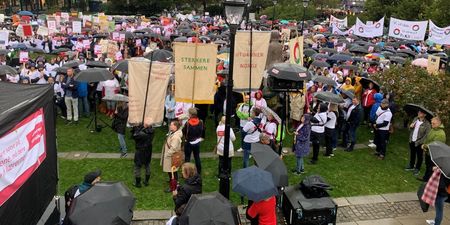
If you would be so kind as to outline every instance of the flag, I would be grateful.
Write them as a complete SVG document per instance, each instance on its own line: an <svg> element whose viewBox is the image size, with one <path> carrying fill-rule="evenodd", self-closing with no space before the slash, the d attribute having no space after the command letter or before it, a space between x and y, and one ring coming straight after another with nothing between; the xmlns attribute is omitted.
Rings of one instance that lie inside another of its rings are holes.
<svg viewBox="0 0 450 225"><path fill-rule="evenodd" d="M129 113L128 122L133 125L141 124L144 113L145 96L147 92L147 103L145 109L145 123L150 125L160 123L163 121L164 111L164 103L171 70L174 64L168 63L156 62L154 61L150 63L150 60L139 58L133 58L128 61L129 69ZM148 81L149 78L150 64L151 68L150 80Z"/></svg>
<svg viewBox="0 0 450 225"><path fill-rule="evenodd" d="M289 44L290 54L290 63L293 64L299 64L297 65L303 66L303 47L304 49L303 42L303 36L299 36L290 40Z"/></svg>
<svg viewBox="0 0 450 225"><path fill-rule="evenodd" d="M214 97L215 91L214 87L216 75L217 45L213 44L187 43L174 43L175 73L175 97L176 101L181 102L204 104L210 104L214 103Z"/></svg>

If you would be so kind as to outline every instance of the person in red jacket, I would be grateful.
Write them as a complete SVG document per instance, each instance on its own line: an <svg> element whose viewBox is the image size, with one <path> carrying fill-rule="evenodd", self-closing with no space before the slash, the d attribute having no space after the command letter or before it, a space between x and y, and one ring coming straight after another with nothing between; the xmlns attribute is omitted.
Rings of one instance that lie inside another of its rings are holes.
<svg viewBox="0 0 450 225"><path fill-rule="evenodd" d="M374 95L378 92L373 88L374 86L375 85L371 82L369 82L369 86L367 90L366 88L362 96L362 103L361 101L364 111L364 121L369 121L369 116L371 109L372 106L375 102Z"/></svg>
<svg viewBox="0 0 450 225"><path fill-rule="evenodd" d="M269 198L258 202L254 202L248 209L247 214L252 218L258 217L258 224L261 225L275 225L277 224L276 211L276 200L275 196L273 196Z"/></svg>

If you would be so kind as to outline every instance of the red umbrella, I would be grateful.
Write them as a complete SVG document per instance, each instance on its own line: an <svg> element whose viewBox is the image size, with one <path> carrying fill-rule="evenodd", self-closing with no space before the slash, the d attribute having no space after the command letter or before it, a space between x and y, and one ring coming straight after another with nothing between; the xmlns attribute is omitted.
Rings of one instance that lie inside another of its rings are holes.
<svg viewBox="0 0 450 225"><path fill-rule="evenodd" d="M178 184L176 179L174 175L174 170L178 169L176 168L178 167L172 166L171 171L171 178L169 182L169 186L171 191L173 191L177 189L177 184Z"/></svg>

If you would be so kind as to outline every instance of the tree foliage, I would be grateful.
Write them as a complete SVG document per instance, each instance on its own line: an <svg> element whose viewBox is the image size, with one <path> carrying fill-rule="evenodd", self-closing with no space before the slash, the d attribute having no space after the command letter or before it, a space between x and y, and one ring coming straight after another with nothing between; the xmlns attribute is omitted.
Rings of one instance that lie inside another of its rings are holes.
<svg viewBox="0 0 450 225"><path fill-rule="evenodd" d="M409 103L420 104L431 110L440 116L447 129L450 128L450 86L448 85L450 82L450 73L440 73L435 75L431 75L424 69L409 65L402 67L394 67L387 70L380 74L375 75L373 78L389 92L394 93L394 100L398 105L401 110L405 104Z"/></svg>

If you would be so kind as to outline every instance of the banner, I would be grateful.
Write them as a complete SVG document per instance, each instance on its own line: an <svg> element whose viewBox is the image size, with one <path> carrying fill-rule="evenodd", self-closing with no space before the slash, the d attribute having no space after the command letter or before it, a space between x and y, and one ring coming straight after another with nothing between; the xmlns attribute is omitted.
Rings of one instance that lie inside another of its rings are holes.
<svg viewBox="0 0 450 225"><path fill-rule="evenodd" d="M290 40L289 44L290 54L290 63L293 64L297 64L301 66L303 66L303 51L304 47L303 42L304 37L303 36L299 36Z"/></svg>
<svg viewBox="0 0 450 225"><path fill-rule="evenodd" d="M148 88L147 102L146 106L145 119L144 118L145 123L150 125L163 122L164 112L164 103L171 70L172 70L173 64L152 61L152 64L149 60L141 58L133 58L128 61L129 69L129 113L128 122L131 124L141 124L144 111L145 95ZM151 65L151 73L149 83L148 81L149 71L150 63Z"/></svg>
<svg viewBox="0 0 450 225"><path fill-rule="evenodd" d="M28 24L23 24L22 27L23 27L23 31L24 35L28 37L33 35L32 26Z"/></svg>
<svg viewBox="0 0 450 225"><path fill-rule="evenodd" d="M433 74L438 72L440 67L440 57L432 55L429 55L428 58L428 62L427 69L428 73Z"/></svg>
<svg viewBox="0 0 450 225"><path fill-rule="evenodd" d="M78 34L82 32L82 22L80 21L73 21L72 24L72 32L74 33L78 33Z"/></svg>
<svg viewBox="0 0 450 225"><path fill-rule="evenodd" d="M345 31L343 31L339 28L335 25L337 24L332 24L332 33L335 35L345 36L350 35L354 35L354 33L356 25L354 25L349 29Z"/></svg>
<svg viewBox="0 0 450 225"><path fill-rule="evenodd" d="M330 27L333 23L334 24L340 29L343 29L347 27L348 21L346 16L344 19L339 19L331 15L330 16Z"/></svg>
<svg viewBox="0 0 450 225"><path fill-rule="evenodd" d="M391 17L390 21L389 30L389 36L391 37L408 40L424 40L426 30L428 21L407 21L398 19Z"/></svg>
<svg viewBox="0 0 450 225"><path fill-rule="evenodd" d="M429 31L428 40L429 40L437 44L444 45L450 45L450 26L449 26L442 28L441 28L437 26L430 20L429 23Z"/></svg>
<svg viewBox="0 0 450 225"><path fill-rule="evenodd" d="M0 165L0 206L8 200L31 176L39 167L46 157L46 147L45 142L46 136L43 112L42 107L40 109L23 120L15 126L12 130L2 137L0 139L0 159L2 159Z"/></svg>
<svg viewBox="0 0 450 225"><path fill-rule="evenodd" d="M355 30L355 35L358 36L369 38L383 36L383 31L384 17L378 21L374 23L372 21L371 25L365 24L358 18L356 19Z"/></svg>
<svg viewBox="0 0 450 225"><path fill-rule="evenodd" d="M240 91L249 90L249 86L252 90L256 90L260 88L267 59L270 39L270 32L266 31L253 31L252 38L253 36L252 45L252 52L250 52L250 31L237 31L235 38L234 61L233 71L234 81L234 86L233 90ZM252 57L252 61L250 66L250 54ZM251 78L251 86L249 83L249 75ZM252 68L250 75L250 67Z"/></svg>
<svg viewBox="0 0 450 225"><path fill-rule="evenodd" d="M177 102L182 102L204 104L213 104L214 100L215 89L214 87L216 75L217 45L213 44L187 43L174 43L175 73L175 98Z"/></svg>

